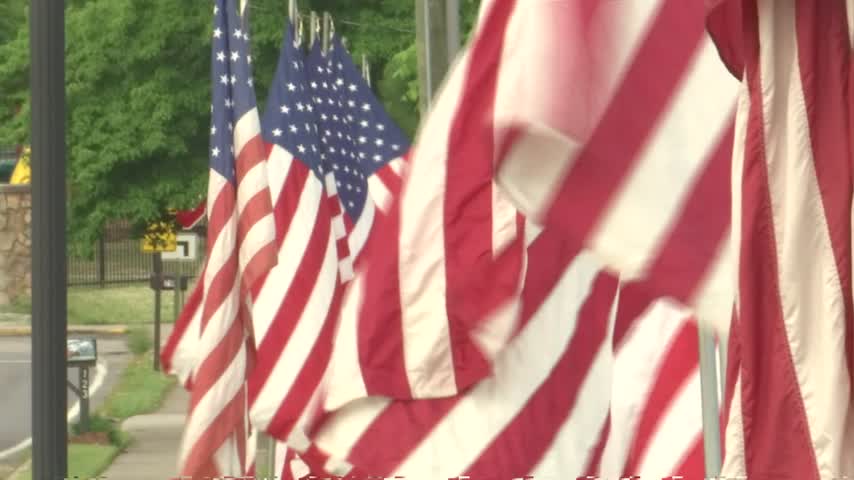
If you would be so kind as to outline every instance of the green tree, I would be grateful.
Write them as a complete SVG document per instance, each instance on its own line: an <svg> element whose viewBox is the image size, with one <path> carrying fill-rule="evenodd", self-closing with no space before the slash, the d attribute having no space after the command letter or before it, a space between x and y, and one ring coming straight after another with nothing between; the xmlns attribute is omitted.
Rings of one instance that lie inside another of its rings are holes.
<svg viewBox="0 0 854 480"><path fill-rule="evenodd" d="M26 13L28 0L5 0L0 3L0 46L14 39L22 28L26 21Z"/></svg>
<svg viewBox="0 0 854 480"><path fill-rule="evenodd" d="M194 206L206 192L209 135L211 3L167 0L76 0L66 2L66 78L68 117L67 141L69 154L70 238L81 245L91 245L104 222L115 217L141 223L161 219L167 209ZM396 121L412 135L418 123L414 36L414 1L402 0L304 0L299 3L304 14L311 10L332 12L337 33L348 38L348 47L358 62L363 53L369 57L375 89ZM0 7L0 144L28 144L29 114L29 44L26 16L27 0L5 0ZM275 67L287 13L287 3L280 0L253 0L250 8L257 96L262 109ZM470 24L478 1L464 0L464 25Z"/></svg>

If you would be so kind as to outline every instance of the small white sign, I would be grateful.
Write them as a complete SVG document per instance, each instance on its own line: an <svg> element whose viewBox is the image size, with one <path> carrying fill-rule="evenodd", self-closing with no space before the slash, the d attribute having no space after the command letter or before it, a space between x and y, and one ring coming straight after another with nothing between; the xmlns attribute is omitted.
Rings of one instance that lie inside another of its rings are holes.
<svg viewBox="0 0 854 480"><path fill-rule="evenodd" d="M197 258L198 235L191 233L177 233L176 248L174 252L162 252L162 260L176 260L191 261Z"/></svg>

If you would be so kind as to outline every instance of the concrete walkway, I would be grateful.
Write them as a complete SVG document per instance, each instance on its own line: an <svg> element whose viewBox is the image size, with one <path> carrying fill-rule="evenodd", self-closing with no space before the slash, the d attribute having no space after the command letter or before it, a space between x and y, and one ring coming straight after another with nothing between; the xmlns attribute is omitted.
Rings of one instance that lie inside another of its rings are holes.
<svg viewBox="0 0 854 480"><path fill-rule="evenodd" d="M122 424L122 429L130 433L135 438L130 447L116 458L113 464L102 474L100 478L130 480L164 480L178 478L177 469L177 458L189 403L189 395L180 385L176 385L168 395L164 403L156 413L131 417Z"/></svg>

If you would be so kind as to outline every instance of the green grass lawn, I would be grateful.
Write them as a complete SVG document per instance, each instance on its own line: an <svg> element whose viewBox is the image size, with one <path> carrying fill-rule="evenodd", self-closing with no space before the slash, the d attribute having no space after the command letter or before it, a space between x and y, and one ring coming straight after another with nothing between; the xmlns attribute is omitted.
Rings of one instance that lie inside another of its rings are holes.
<svg viewBox="0 0 854 480"><path fill-rule="evenodd" d="M153 412L161 405L167 393L176 383L175 378L153 370L152 366L153 360L152 352L148 352L133 359L121 376L118 384L99 410L105 417L123 420L132 416Z"/></svg>
<svg viewBox="0 0 854 480"><path fill-rule="evenodd" d="M92 287L72 287L68 289L68 323L72 325L103 325L118 324L133 325L154 322L154 293L146 284L128 286L113 286L104 288ZM174 291L163 291L161 295L161 321L168 323L174 321ZM29 314L31 310L30 299L17 299L12 305L1 307L0 312ZM184 293L185 299L191 293L192 283Z"/></svg>

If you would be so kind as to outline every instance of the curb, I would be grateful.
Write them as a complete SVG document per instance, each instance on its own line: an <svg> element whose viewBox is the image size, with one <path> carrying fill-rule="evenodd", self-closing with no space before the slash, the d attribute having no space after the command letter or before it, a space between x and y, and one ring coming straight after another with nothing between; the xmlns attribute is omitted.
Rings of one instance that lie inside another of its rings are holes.
<svg viewBox="0 0 854 480"><path fill-rule="evenodd" d="M68 325L67 330L68 334L83 334L106 335L126 335L128 331L128 326L98 326L76 325ZM31 326L27 325L16 325L12 326L0 326L0 337L21 336L29 336L32 332Z"/></svg>

